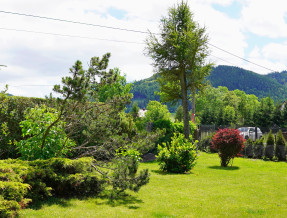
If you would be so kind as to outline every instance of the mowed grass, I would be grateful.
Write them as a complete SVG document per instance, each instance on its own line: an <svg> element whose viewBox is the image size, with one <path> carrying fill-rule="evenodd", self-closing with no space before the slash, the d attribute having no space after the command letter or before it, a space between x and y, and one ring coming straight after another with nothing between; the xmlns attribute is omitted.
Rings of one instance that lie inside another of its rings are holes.
<svg viewBox="0 0 287 218"><path fill-rule="evenodd" d="M141 164L141 168L149 168L151 175L150 183L142 188L138 193L131 193L127 196L112 202L105 196L94 198L80 199L52 199L40 205L36 208L22 210L20 216L23 217L258 217L287 217L287 162L276 162L238 158L234 160L233 167L223 168L220 167L220 161L217 154L211 154L201 153L198 162L190 174L165 174L160 171L157 163L145 163Z"/></svg>

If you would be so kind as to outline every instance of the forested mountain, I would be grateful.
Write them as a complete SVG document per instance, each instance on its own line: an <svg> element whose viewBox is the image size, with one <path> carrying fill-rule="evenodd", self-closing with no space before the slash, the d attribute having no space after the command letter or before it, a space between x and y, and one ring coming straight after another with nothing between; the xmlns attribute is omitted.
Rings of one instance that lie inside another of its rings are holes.
<svg viewBox="0 0 287 218"><path fill-rule="evenodd" d="M277 73L271 73L266 76L268 77L274 79L279 83L283 85L287 86L287 71L282 71L281 73L275 72Z"/></svg>
<svg viewBox="0 0 287 218"><path fill-rule="evenodd" d="M208 79L213 87L226 86L230 90L240 89L248 94L255 94L258 98L262 98L270 96L274 101L282 101L287 99L287 70L280 73L273 73L265 75L258 74L238 67L220 65L214 68L207 79ZM133 101L137 101L140 108L146 107L147 103L151 100L160 100L159 96L154 94L155 91L159 91L159 85L155 79L159 76L156 74L151 77L143 80L137 81L133 83L133 88L132 92L134 95ZM170 111L173 112L177 108L169 106Z"/></svg>
<svg viewBox="0 0 287 218"><path fill-rule="evenodd" d="M266 75L263 75L248 71L238 67L224 66L219 66L214 68L210 75L207 79L209 80L213 87L226 86L230 90L240 89L248 94L253 94L260 98L266 97L270 95L271 98L275 101L283 100L287 98L287 87L277 81L283 78L287 79L287 74L283 72L281 77L281 73L274 73Z"/></svg>

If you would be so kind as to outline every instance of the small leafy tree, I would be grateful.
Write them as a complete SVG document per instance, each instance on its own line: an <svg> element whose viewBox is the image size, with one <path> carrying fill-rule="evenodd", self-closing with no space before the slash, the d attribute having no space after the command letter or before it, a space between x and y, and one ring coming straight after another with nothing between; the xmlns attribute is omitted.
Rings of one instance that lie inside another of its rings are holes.
<svg viewBox="0 0 287 218"><path fill-rule="evenodd" d="M285 140L284 138L281 130L280 129L278 133L277 134L276 139L275 156L279 159L277 160L282 161L286 160L286 155Z"/></svg>
<svg viewBox="0 0 287 218"><path fill-rule="evenodd" d="M158 149L159 153L157 157L157 161L158 160L160 164L160 168L164 171L174 173L184 173L190 171L192 168L196 163L197 156L195 144L192 144L191 139L190 140L186 140L183 134L175 134L172 138L171 143L163 143L163 146L158 145Z"/></svg>
<svg viewBox="0 0 287 218"><path fill-rule="evenodd" d="M221 166L223 167L227 167L231 160L240 155L240 151L244 148L244 140L240 133L237 129L231 129L225 128L227 129L220 129L213 137L212 141L212 145L211 147L218 150L218 153L221 160Z"/></svg>
<svg viewBox="0 0 287 218"><path fill-rule="evenodd" d="M152 122L163 119L164 120L170 120L170 113L166 105L162 105L160 102L156 101L150 101L147 106L147 112L145 113L145 117L148 122Z"/></svg>
<svg viewBox="0 0 287 218"><path fill-rule="evenodd" d="M66 134L64 128L65 123L62 121L57 122L50 130L50 133L47 135L43 149L41 147L41 143L43 139L44 135L43 133L47 130L51 123L55 122L58 116L58 111L45 105L41 105L34 108L28 109L25 113L25 120L19 123L22 129L22 134L25 139L20 141L16 144L19 151L22 159L28 160L43 159L48 159L54 157L59 157L67 155L71 149L75 144Z"/></svg>
<svg viewBox="0 0 287 218"><path fill-rule="evenodd" d="M140 154L137 150L133 149L118 149L117 152L116 157L114 161L116 167L114 170L112 174L111 183L113 187L112 198L119 194L127 189L129 189L136 192L139 191L140 187L143 185L147 184L149 181L149 174L147 169L143 170L137 176L137 173L139 165L141 159Z"/></svg>

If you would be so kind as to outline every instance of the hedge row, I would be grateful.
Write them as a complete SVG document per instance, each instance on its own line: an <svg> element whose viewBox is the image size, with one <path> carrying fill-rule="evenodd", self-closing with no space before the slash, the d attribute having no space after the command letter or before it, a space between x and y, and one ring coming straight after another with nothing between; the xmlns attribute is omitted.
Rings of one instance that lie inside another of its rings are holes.
<svg viewBox="0 0 287 218"><path fill-rule="evenodd" d="M287 149L286 145L264 145L264 138L262 137L262 138L257 140L254 142L250 139L245 142L245 146L243 150L241 151L241 155L248 158L263 159L268 160L266 159L273 160L275 159L281 161L286 161ZM211 146L212 136L209 136L204 138L198 143L198 149L205 152L213 152L211 153L218 152L210 147Z"/></svg>
<svg viewBox="0 0 287 218"><path fill-rule="evenodd" d="M98 194L103 190L104 186L105 180L97 176L91 164L94 160L93 158L81 158L76 160L72 160L64 158L55 158L48 160L24 161L16 159L0 160L0 217L13 217L17 215L18 211L28 205L31 201L44 199L49 196L59 196L63 197L72 196L93 196Z"/></svg>
<svg viewBox="0 0 287 218"><path fill-rule="evenodd" d="M21 141L22 137L21 127L20 129L19 123L24 120L24 111L28 108L45 103L49 102L45 99L37 98L19 97L13 96L7 97L9 96L0 93L0 105L1 103L0 112L0 124L2 125L5 123L7 124L7 129L5 132L8 134L4 134L3 130L3 126L2 127L2 131L0 131L0 159L15 158L19 156L17 153L15 145L12 143L15 141Z"/></svg>

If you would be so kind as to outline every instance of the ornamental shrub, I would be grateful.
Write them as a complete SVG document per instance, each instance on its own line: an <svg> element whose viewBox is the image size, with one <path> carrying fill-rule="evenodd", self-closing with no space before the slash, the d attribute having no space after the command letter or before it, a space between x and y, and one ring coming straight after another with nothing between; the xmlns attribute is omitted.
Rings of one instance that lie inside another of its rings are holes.
<svg viewBox="0 0 287 218"><path fill-rule="evenodd" d="M273 135L271 131L271 129L267 137L266 145L264 155L265 155L265 159L267 158L271 160L273 159L274 155L274 148L275 140Z"/></svg>
<svg viewBox="0 0 287 218"><path fill-rule="evenodd" d="M262 159L264 152L264 137L260 137L262 138L256 140L254 143L254 158Z"/></svg>
<svg viewBox="0 0 287 218"><path fill-rule="evenodd" d="M240 155L240 151L244 148L244 140L240 133L237 129L231 129L225 128L227 129L220 129L220 130L216 132L212 139L212 143L211 147L218 150L218 153L221 160L221 166L223 167L227 167L231 160Z"/></svg>
<svg viewBox="0 0 287 218"><path fill-rule="evenodd" d="M252 158L254 154L253 153L253 147L254 141L253 143L252 139L249 138L245 141L245 145L243 151L245 152L243 152L245 157Z"/></svg>
<svg viewBox="0 0 287 218"><path fill-rule="evenodd" d="M285 140L284 138L281 130L279 130L278 134L277 132L276 140L275 155L279 161L283 161L286 160L286 155Z"/></svg>
<svg viewBox="0 0 287 218"><path fill-rule="evenodd" d="M191 139L190 140L186 140L183 134L175 134L172 138L170 143L163 143L163 145L158 145L158 149L159 153L157 156L157 159L159 162L161 170L168 172L175 173L184 173L190 171L192 168L196 163L197 156L195 144L192 144Z"/></svg>

